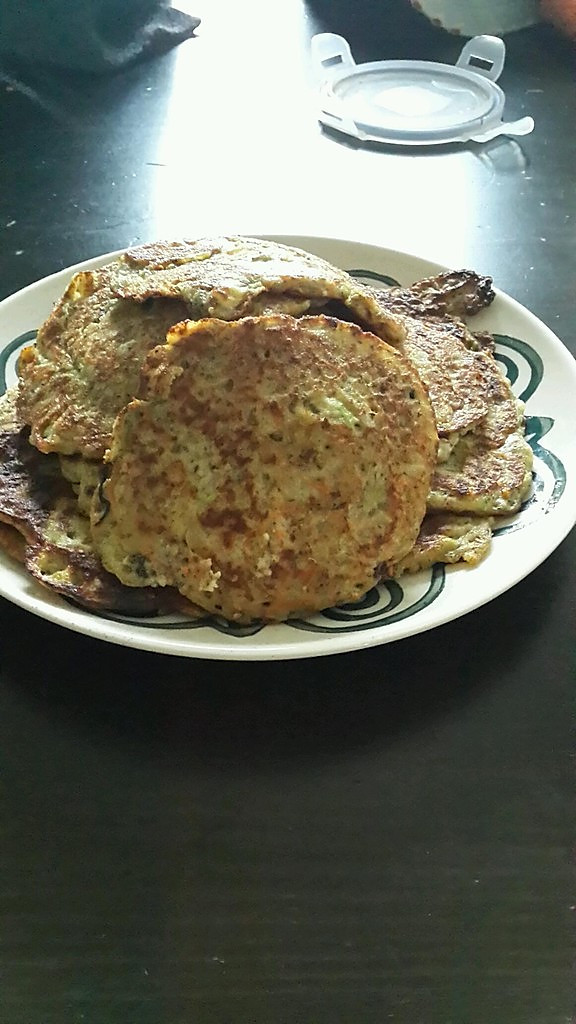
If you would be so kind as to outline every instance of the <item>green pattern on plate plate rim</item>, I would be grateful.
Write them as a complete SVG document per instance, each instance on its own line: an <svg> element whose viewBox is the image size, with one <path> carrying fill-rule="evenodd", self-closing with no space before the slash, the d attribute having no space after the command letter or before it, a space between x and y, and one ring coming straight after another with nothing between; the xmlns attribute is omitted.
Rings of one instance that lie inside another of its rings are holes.
<svg viewBox="0 0 576 1024"><path fill-rule="evenodd" d="M445 586L446 570L445 565L436 565L430 570L410 577L406 587L396 580L388 580L373 588L358 602L328 609L307 619L294 618L283 624L301 631L330 634L360 631L393 624L418 614L439 598ZM566 472L561 460L540 442L555 424L551 417L528 415L526 419L526 436L534 454L533 489L519 512L493 531L495 537L518 530L551 511L562 496L566 483ZM524 402L533 396L542 381L544 369L540 356L527 342L507 335L494 334L497 347L496 356L519 398ZM138 618L110 613L99 613L99 617L150 629L189 630L210 627L221 633L237 638L253 636L267 627L258 622L247 625L234 624L210 615L194 621L178 617ZM36 332L31 330L15 338L6 345L0 354L0 395L6 391L9 365L20 349L34 340ZM387 287L399 284L394 278L374 271L355 269L349 272L355 277L373 286L376 281Z"/></svg>

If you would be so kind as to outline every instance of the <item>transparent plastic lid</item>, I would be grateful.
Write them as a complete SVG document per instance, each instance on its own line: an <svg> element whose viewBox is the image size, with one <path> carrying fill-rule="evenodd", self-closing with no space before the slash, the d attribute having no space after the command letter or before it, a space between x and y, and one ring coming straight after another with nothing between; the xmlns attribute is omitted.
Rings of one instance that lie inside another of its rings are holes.
<svg viewBox="0 0 576 1024"><path fill-rule="evenodd" d="M477 36L464 46L456 66L425 61L384 61L357 65L353 60L348 43L340 36L327 33L313 36L312 52L322 84L319 118L321 123L360 140L369 140L401 145L427 145L471 141L483 142L501 135L525 135L533 130L534 122L529 116L507 124L502 118L506 96L496 82L504 66L505 45L502 39L490 36Z"/></svg>

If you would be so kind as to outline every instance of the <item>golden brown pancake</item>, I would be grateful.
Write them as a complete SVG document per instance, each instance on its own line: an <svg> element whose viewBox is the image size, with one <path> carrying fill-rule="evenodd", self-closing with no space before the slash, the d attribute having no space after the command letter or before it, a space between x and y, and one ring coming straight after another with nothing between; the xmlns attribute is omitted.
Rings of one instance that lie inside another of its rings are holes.
<svg viewBox="0 0 576 1024"><path fill-rule="evenodd" d="M395 315L380 306L376 292L360 283L348 274L309 252L276 242L242 236L226 236L191 241L156 243L129 250L115 262L110 271L111 288L120 296L142 302L160 297L176 298L187 303L192 318L212 317L228 320L274 312L299 315L312 307L315 311L335 299L366 327L391 343L402 341L403 332Z"/></svg>
<svg viewBox="0 0 576 1024"><path fill-rule="evenodd" d="M92 535L105 567L128 585L173 586L196 605L235 621L280 620L358 598L377 580L384 562L397 561L412 548L423 517L438 440L426 392L409 362L383 341L353 325L322 316L297 319L279 315L228 322L214 319L179 324L169 335L167 344L150 353L144 365L139 397L125 408L116 420L109 457L110 476L102 489L103 503L93 510Z"/></svg>
<svg viewBox="0 0 576 1024"><path fill-rule="evenodd" d="M447 461L437 466L434 474L428 499L428 509L433 510L448 510L460 513L473 513L479 515L508 515L518 510L530 491L532 476L533 453L519 430L509 434L499 447L490 447L482 433L472 433L461 439L450 455Z"/></svg>
<svg viewBox="0 0 576 1024"><path fill-rule="evenodd" d="M485 307L494 298L489 279L459 272L442 274L406 288L380 293L382 304L398 314L407 333L400 347L416 368L427 388L435 415L439 437L438 464L433 478L428 503L429 510L481 515L502 515L517 511L530 489L533 454L524 437L524 406L514 396L509 383L493 355L490 340L475 337L464 322L453 316L474 313Z"/></svg>
<svg viewBox="0 0 576 1024"><path fill-rule="evenodd" d="M160 300L145 306L129 300L119 301L109 288L106 269L77 274L48 319L39 330L36 345L23 349L18 366L20 385L18 401L21 417L31 428L31 441L42 453L56 452L67 455L79 453L88 458L101 459L107 446L113 421L119 409L129 401L137 388L141 364L148 350L164 340L166 332L173 323L187 314L187 307L180 301Z"/></svg>
<svg viewBox="0 0 576 1024"><path fill-rule="evenodd" d="M24 565L39 582L84 607L139 615L182 609L183 603L177 594L149 589L136 590L122 585L118 579L105 571L92 545L89 520L81 514L77 500L68 482L61 475L59 461L55 455L43 455L29 443L27 428L22 425L16 409L16 393L14 388L0 398L0 550ZM193 615L198 611L188 607L185 613Z"/></svg>
<svg viewBox="0 0 576 1024"><path fill-rule="evenodd" d="M395 565L388 566L389 575L398 576L404 573L414 573L427 569L440 562L451 564L463 561L470 566L478 564L486 555L490 549L492 533L492 522L490 518L470 517L441 513L426 515L414 546L410 552Z"/></svg>
<svg viewBox="0 0 576 1024"><path fill-rule="evenodd" d="M20 356L18 409L13 394L0 402L0 547L21 561L40 582L86 607L138 613L177 610L196 617L203 609L236 619L276 619L355 599L385 572L415 572L438 561L475 563L489 550L490 517L516 511L530 488L532 453L523 436L523 412L493 356L493 339L473 333L466 320L494 300L490 279L467 271L447 272L406 287L377 292L307 252L271 242L233 236L140 246L97 271L78 273L38 334L38 343ZM398 384L399 366L415 380L407 361L390 353L386 340L405 356L421 379L407 390ZM421 380L430 399L439 439L435 471L425 456L436 440ZM412 491L417 466L430 483L425 520L419 487ZM213 394L224 425L216 437L211 419ZM369 425L387 418L388 447ZM390 390L378 392L383 358ZM110 464L103 463L118 415ZM411 423L417 448L404 443ZM173 327L181 320L204 320L204 324ZM134 433L141 416L145 429L141 438ZM266 344L266 374L258 377ZM105 555L108 570L103 567L94 541ZM180 526L193 513L184 535ZM272 390L283 379L284 392Z"/></svg>
<svg viewBox="0 0 576 1024"><path fill-rule="evenodd" d="M414 365L427 387L434 410L439 437L449 443L454 436L468 432L486 416L490 406L495 385L495 373L501 376L498 366L492 358L484 352L471 350L465 344L461 333L454 322L402 317L407 334L402 344L402 350Z"/></svg>
<svg viewBox="0 0 576 1024"><path fill-rule="evenodd" d="M42 451L100 460L109 444L114 418L137 391L140 368L147 352L165 340L167 330L182 319L212 316L234 320L248 313L282 312L299 315L337 298L343 308L388 340L399 340L404 332L393 314L382 309L375 293L328 263L300 250L270 242L234 237L175 243L160 243L133 249L99 270L78 273L38 333L36 345L25 349L19 360L20 389L19 406L23 421L30 425L32 443Z"/></svg>
<svg viewBox="0 0 576 1024"><path fill-rule="evenodd" d="M483 389L487 407L484 417L467 432L461 433L445 459L436 467L428 500L428 509L482 515L507 515L518 510L530 491L532 479L533 452L524 437L524 405L513 395L510 385L493 356L483 352L476 352L475 357L484 364Z"/></svg>
<svg viewBox="0 0 576 1024"><path fill-rule="evenodd" d="M59 456L59 462L62 475L71 485L77 500L79 512L89 520L94 495L104 479L104 461L89 460L77 455L78 456Z"/></svg>

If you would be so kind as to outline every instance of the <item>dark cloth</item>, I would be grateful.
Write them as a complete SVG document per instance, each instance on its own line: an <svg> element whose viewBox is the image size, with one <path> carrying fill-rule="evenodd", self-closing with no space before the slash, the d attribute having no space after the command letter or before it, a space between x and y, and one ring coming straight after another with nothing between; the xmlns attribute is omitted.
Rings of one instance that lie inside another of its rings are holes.
<svg viewBox="0 0 576 1024"><path fill-rule="evenodd" d="M39 63L65 69L100 74L119 69L141 58L164 52L193 35L201 20L170 7L169 0L0 0L0 58L5 55L28 64Z"/></svg>

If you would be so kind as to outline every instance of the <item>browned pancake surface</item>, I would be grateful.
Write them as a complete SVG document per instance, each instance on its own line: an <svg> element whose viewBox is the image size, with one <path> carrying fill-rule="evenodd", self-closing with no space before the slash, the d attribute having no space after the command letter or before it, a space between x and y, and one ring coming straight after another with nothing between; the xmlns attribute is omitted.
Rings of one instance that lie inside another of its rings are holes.
<svg viewBox="0 0 576 1024"><path fill-rule="evenodd" d="M281 619L358 598L375 582L383 562L403 556L413 544L423 516L436 449L436 430L427 397L413 368L393 348L355 326L321 316L301 318L274 316L230 322L211 320L179 325L169 336L169 344L152 351L145 364L141 394L117 419L110 456L111 476L104 486L105 505L93 518L93 538L106 567L126 583L174 586L194 603L234 620Z"/></svg>
<svg viewBox="0 0 576 1024"><path fill-rule="evenodd" d="M16 406L16 389L12 390L0 398L0 549L14 559L25 565L32 576L39 582L83 607L139 615L182 609L183 604L178 595L145 588L138 590L124 586L119 580L104 569L92 545L89 520L80 513L77 500L69 484L61 475L58 458L53 455L43 455L29 443L27 428L22 425ZM198 611L188 606L187 613L193 615Z"/></svg>
<svg viewBox="0 0 576 1024"><path fill-rule="evenodd" d="M216 317L233 320L249 313L257 315L279 312L299 315L336 298L353 318L357 318L389 341L401 340L403 329L393 313L383 309L375 293L321 259L292 247L248 238L233 237L174 243L159 243L130 250L108 265L94 271L77 273L38 334L36 345L26 348L19 359L19 372L22 383L19 400L21 417L31 428L31 442L42 451L101 459L109 444L114 418L137 391L140 368L148 350L164 342L168 329L184 318Z"/></svg>

